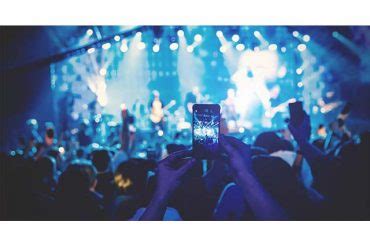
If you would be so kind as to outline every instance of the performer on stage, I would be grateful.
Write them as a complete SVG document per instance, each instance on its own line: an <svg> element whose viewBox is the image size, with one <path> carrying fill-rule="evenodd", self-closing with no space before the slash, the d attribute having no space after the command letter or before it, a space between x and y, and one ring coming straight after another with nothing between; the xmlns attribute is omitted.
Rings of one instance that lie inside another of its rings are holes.
<svg viewBox="0 0 370 247"><path fill-rule="evenodd" d="M222 117L226 119L228 130L229 128L230 132L236 131L238 130L238 126L239 114L237 113L235 101L236 99L235 94L235 90L233 89L228 89L227 94L227 98L221 102L221 107Z"/></svg>
<svg viewBox="0 0 370 247"><path fill-rule="evenodd" d="M152 92L153 98L150 102L149 104L150 114L150 119L152 124L152 128L157 130L159 129L163 130L164 126L163 120L164 116L163 106L164 106L163 102L160 98L160 94L157 90L153 90Z"/></svg>

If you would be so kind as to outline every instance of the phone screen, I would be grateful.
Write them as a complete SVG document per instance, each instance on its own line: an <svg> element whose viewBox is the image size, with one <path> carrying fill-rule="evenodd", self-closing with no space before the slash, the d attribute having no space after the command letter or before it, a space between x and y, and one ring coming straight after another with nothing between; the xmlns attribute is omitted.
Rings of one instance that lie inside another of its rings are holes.
<svg viewBox="0 0 370 247"><path fill-rule="evenodd" d="M220 106L217 104L194 104L193 107L193 153L194 157L198 158L207 159L213 159L217 153L219 149L219 143L220 121Z"/></svg>

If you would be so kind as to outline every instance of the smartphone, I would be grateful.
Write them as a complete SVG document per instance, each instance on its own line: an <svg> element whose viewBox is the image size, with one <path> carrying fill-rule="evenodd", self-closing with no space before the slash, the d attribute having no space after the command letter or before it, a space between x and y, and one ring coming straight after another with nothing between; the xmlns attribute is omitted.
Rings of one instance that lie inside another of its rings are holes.
<svg viewBox="0 0 370 247"><path fill-rule="evenodd" d="M192 134L193 138L193 157L200 159L214 159L219 151L219 144L220 122L220 105L216 104L194 104L192 108L193 112Z"/></svg>
<svg viewBox="0 0 370 247"><path fill-rule="evenodd" d="M289 103L290 121L293 125L297 126L301 124L303 120L304 116L303 103L300 101L295 101L297 102Z"/></svg>

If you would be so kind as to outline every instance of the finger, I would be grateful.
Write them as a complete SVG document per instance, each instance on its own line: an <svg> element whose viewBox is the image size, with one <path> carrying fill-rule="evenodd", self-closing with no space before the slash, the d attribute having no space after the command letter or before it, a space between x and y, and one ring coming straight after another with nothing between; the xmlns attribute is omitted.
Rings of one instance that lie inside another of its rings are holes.
<svg viewBox="0 0 370 247"><path fill-rule="evenodd" d="M227 155L233 157L238 154L237 150L232 146L230 144L226 139L224 136L225 135L220 135L220 142L221 148L225 151Z"/></svg>
<svg viewBox="0 0 370 247"><path fill-rule="evenodd" d="M234 137L229 136L225 136L225 138L230 144L231 145L237 149L242 153L245 155L247 154L247 155L251 153L250 148L251 147L240 140Z"/></svg>
<svg viewBox="0 0 370 247"><path fill-rule="evenodd" d="M191 150L179 150L181 151L177 151L171 154L163 160L162 159L161 163L170 163L178 159L182 158L189 157L191 156L192 152Z"/></svg>
<svg viewBox="0 0 370 247"><path fill-rule="evenodd" d="M177 170L177 174L180 176L184 175L189 169L195 165L196 161L193 157L192 159L191 159L184 164Z"/></svg>

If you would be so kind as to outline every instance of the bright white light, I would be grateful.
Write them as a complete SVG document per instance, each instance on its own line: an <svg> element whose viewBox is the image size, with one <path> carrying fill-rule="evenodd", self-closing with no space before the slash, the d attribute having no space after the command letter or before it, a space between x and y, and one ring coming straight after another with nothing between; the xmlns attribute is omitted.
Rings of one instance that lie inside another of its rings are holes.
<svg viewBox="0 0 370 247"><path fill-rule="evenodd" d="M64 147L59 147L58 149L59 153L64 154L65 152L65 151Z"/></svg>
<svg viewBox="0 0 370 247"><path fill-rule="evenodd" d="M254 51L259 52L260 50L261 49L257 46L258 47L254 47Z"/></svg>
<svg viewBox="0 0 370 247"><path fill-rule="evenodd" d="M306 34L306 35L303 36L303 41L305 42L309 42L310 40L310 36Z"/></svg>
<svg viewBox="0 0 370 247"><path fill-rule="evenodd" d="M140 37L142 36L142 31L141 33L140 31L135 34Z"/></svg>
<svg viewBox="0 0 370 247"><path fill-rule="evenodd" d="M306 49L306 45L304 44L299 44L297 47L297 49L301 52L305 51Z"/></svg>
<svg viewBox="0 0 370 247"><path fill-rule="evenodd" d="M243 51L245 48L244 44L238 44L237 43L236 48L238 51Z"/></svg>
<svg viewBox="0 0 370 247"><path fill-rule="evenodd" d="M102 48L105 50L109 49L111 46L111 44L110 43L106 43L102 45Z"/></svg>
<svg viewBox="0 0 370 247"><path fill-rule="evenodd" d="M157 136L163 136L164 132L162 130L158 130L157 134L159 135Z"/></svg>
<svg viewBox="0 0 370 247"><path fill-rule="evenodd" d="M194 49L195 48L191 45L187 47L187 52L192 53Z"/></svg>
<svg viewBox="0 0 370 247"><path fill-rule="evenodd" d="M238 42L240 38L238 34L234 34L232 37L232 41L237 42Z"/></svg>
<svg viewBox="0 0 370 247"><path fill-rule="evenodd" d="M184 35L184 31L183 30L179 30L178 29L177 34L179 37L183 37Z"/></svg>
<svg viewBox="0 0 370 247"><path fill-rule="evenodd" d="M104 68L101 68L99 72L99 73L101 76L105 76L107 72L108 71Z"/></svg>
<svg viewBox="0 0 370 247"><path fill-rule="evenodd" d="M314 114L317 114L319 110L319 107L315 105L315 107L314 105L312 109Z"/></svg>
<svg viewBox="0 0 370 247"><path fill-rule="evenodd" d="M159 52L160 49L159 44L155 44L152 49L154 53L155 51L155 53Z"/></svg>
<svg viewBox="0 0 370 247"><path fill-rule="evenodd" d="M95 48L90 48L87 50L88 54L93 54L91 53L95 52Z"/></svg>
<svg viewBox="0 0 370 247"><path fill-rule="evenodd" d="M270 44L268 48L270 51L276 51L277 49L277 45L275 44Z"/></svg>
<svg viewBox="0 0 370 247"><path fill-rule="evenodd" d="M93 30L92 29L88 29L86 32L86 33L88 36L92 36L93 34Z"/></svg>
<svg viewBox="0 0 370 247"><path fill-rule="evenodd" d="M200 34L196 34L194 37L194 41L199 42L203 41L202 40L202 36Z"/></svg>
<svg viewBox="0 0 370 247"><path fill-rule="evenodd" d="M128 47L126 43L122 43L121 47L120 48L121 52L125 53L126 52L128 51Z"/></svg>
<svg viewBox="0 0 370 247"><path fill-rule="evenodd" d="M283 67L280 67L277 73L278 77L281 78L285 77L285 76L287 72L287 70L285 66L281 66Z"/></svg>
<svg viewBox="0 0 370 247"><path fill-rule="evenodd" d="M145 49L146 45L144 42L139 42L137 46L138 49L141 50Z"/></svg>
<svg viewBox="0 0 370 247"><path fill-rule="evenodd" d="M225 51L227 50L226 46L221 46L220 49L219 49L221 53L227 52Z"/></svg>
<svg viewBox="0 0 370 247"><path fill-rule="evenodd" d="M217 31L216 34L217 37L220 38L223 36L223 32L221 31Z"/></svg>
<svg viewBox="0 0 370 247"><path fill-rule="evenodd" d="M287 47L281 47L281 52L285 53L287 49L285 48Z"/></svg>
<svg viewBox="0 0 370 247"><path fill-rule="evenodd" d="M297 74L300 75L303 73L303 69L301 68L297 68L296 71Z"/></svg>
<svg viewBox="0 0 370 247"><path fill-rule="evenodd" d="M295 37L298 37L299 36L299 32L297 31L293 31L292 35Z"/></svg>
<svg viewBox="0 0 370 247"><path fill-rule="evenodd" d="M254 36L258 38L259 37L261 37L261 33L258 31L254 31Z"/></svg>
<svg viewBox="0 0 370 247"><path fill-rule="evenodd" d="M239 133L244 133L245 131L246 130L242 127L239 128Z"/></svg>
<svg viewBox="0 0 370 247"><path fill-rule="evenodd" d="M127 108L126 104L124 103L123 102L120 106L121 110L126 110Z"/></svg>
<svg viewBox="0 0 370 247"><path fill-rule="evenodd" d="M297 86L301 88L302 86L303 88L303 82L299 82L298 81Z"/></svg>
<svg viewBox="0 0 370 247"><path fill-rule="evenodd" d="M170 45L170 49L173 50L173 51L178 49L178 43L171 43Z"/></svg>
<svg viewBox="0 0 370 247"><path fill-rule="evenodd" d="M114 40L118 42L119 40L120 42L120 38L121 39L119 35L115 35L117 36L114 36Z"/></svg>

